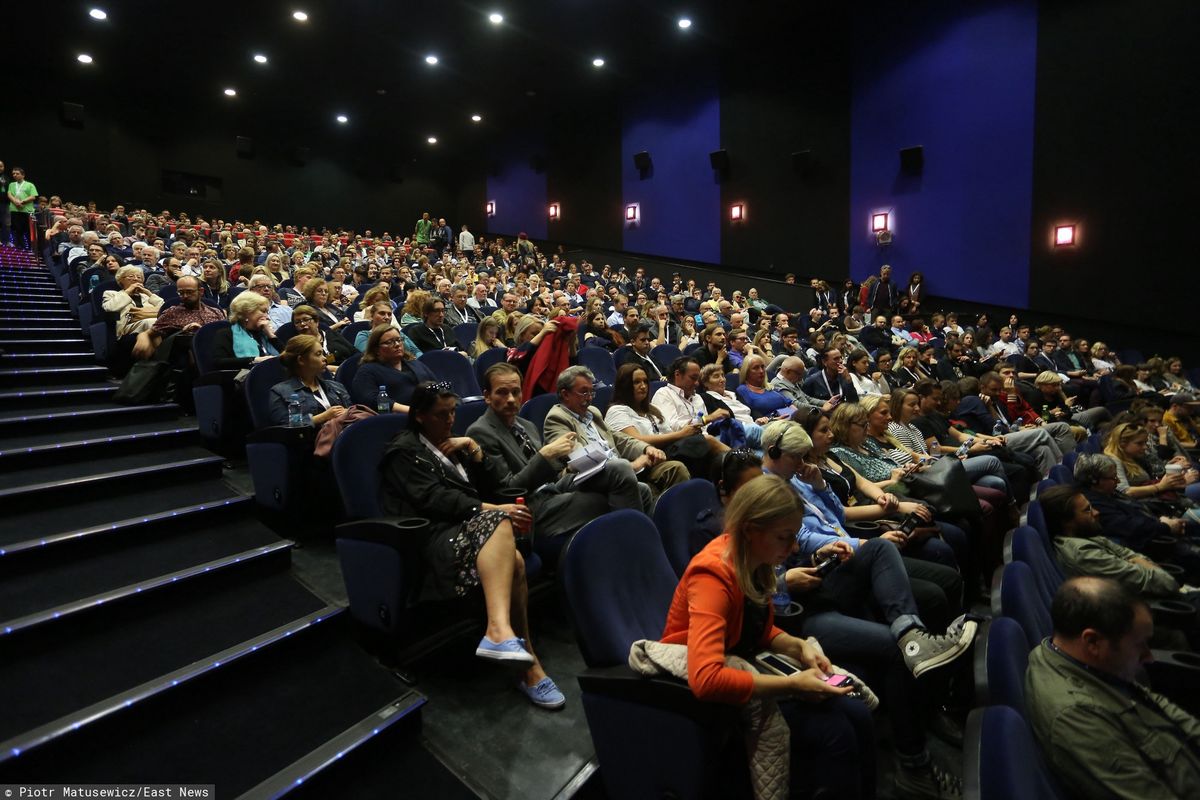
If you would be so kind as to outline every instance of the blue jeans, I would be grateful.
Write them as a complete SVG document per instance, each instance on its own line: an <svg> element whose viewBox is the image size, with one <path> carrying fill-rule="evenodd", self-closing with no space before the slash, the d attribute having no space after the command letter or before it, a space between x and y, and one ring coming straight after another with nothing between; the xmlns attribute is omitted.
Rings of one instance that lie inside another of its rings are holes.
<svg viewBox="0 0 1200 800"><path fill-rule="evenodd" d="M969 479L974 484L1003 491L1008 497L1012 495L1003 466L997 457L989 455L976 455L963 460L963 465Z"/></svg>

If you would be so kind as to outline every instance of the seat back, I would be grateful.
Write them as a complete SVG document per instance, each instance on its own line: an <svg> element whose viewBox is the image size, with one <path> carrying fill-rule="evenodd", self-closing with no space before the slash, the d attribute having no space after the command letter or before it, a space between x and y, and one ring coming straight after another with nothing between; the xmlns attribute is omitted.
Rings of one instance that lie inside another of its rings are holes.
<svg viewBox="0 0 1200 800"><path fill-rule="evenodd" d="M1013 531L1011 544L1012 560L1023 562L1029 566L1033 574L1045 606L1049 608L1055 593L1065 578L1055 559L1051 543L1042 536L1039 532L1028 526L1023 526Z"/></svg>
<svg viewBox="0 0 1200 800"><path fill-rule="evenodd" d="M695 526L698 514L705 509L716 509L720 504L713 482L696 478L672 487L661 495L655 508L653 519L661 539L663 548L671 566L677 576L681 576L695 553L691 534Z"/></svg>
<svg viewBox="0 0 1200 800"><path fill-rule="evenodd" d="M668 561L653 522L641 512L623 509L605 515L585 525L570 541L560 561L565 594L585 662L592 667L626 664L632 642L641 639L657 639L662 633L671 599L678 580Z"/></svg>
<svg viewBox="0 0 1200 800"><path fill-rule="evenodd" d="M480 388L469 361L456 351L434 350L422 354L418 360L425 364L439 378L450 382L455 393L464 398L476 398L482 395Z"/></svg>
<svg viewBox="0 0 1200 800"><path fill-rule="evenodd" d="M606 413L608 407L611 403L614 391L613 385L609 384L604 384L595 386L595 394L593 404L602 414Z"/></svg>
<svg viewBox="0 0 1200 800"><path fill-rule="evenodd" d="M230 323L222 320L206 324L198 329L193 336L192 347L195 363L200 374L210 373L216 371L215 362L213 354L213 343L218 332L229 327Z"/></svg>
<svg viewBox="0 0 1200 800"><path fill-rule="evenodd" d="M1077 449L1064 454L1062 464L1065 467L1070 471L1073 479L1073 471L1075 464L1078 459L1079 453Z"/></svg>
<svg viewBox="0 0 1200 800"><path fill-rule="evenodd" d="M294 324L291 322L287 322L279 327L276 331L276 337L281 346L286 344L289 339L296 335Z"/></svg>
<svg viewBox="0 0 1200 800"><path fill-rule="evenodd" d="M668 344L661 344L654 347L650 352L650 358L660 369L665 371L668 366L676 359L682 355L681 351L676 345Z"/></svg>
<svg viewBox="0 0 1200 800"><path fill-rule="evenodd" d="M1058 464L1051 468L1049 475L1057 484L1064 485L1070 485L1073 481L1073 476L1072 469L1062 464Z"/></svg>
<svg viewBox="0 0 1200 800"><path fill-rule="evenodd" d="M370 321L362 321L360 322L353 322L345 327L341 332L344 338L353 346L359 332L365 330L369 331L371 327Z"/></svg>
<svg viewBox="0 0 1200 800"><path fill-rule="evenodd" d="M580 350L577 357L580 364L592 371L597 381L611 385L615 383L616 373L615 363L612 354L602 347L587 347Z"/></svg>
<svg viewBox="0 0 1200 800"><path fill-rule="evenodd" d="M362 353L355 352L344 361L338 368L335 374L335 380L348 390L352 387L354 378L361 359Z"/></svg>
<svg viewBox="0 0 1200 800"><path fill-rule="evenodd" d="M964 740L964 797L968 800L1058 800L1063 796L1043 761L1039 747L1026 721L1016 711L1006 706L993 706L973 710L968 717Z"/></svg>
<svg viewBox="0 0 1200 800"><path fill-rule="evenodd" d="M1000 617L991 621L988 629L986 643L986 703L993 705L1005 705L1025 716L1024 682L1030 650L1024 632L1016 621L1007 617Z"/></svg>
<svg viewBox="0 0 1200 800"><path fill-rule="evenodd" d="M468 428L476 421L481 418L488 408L487 404L483 399L464 402L460 401L456 409L456 413L452 431L454 436L465 436Z"/></svg>
<svg viewBox="0 0 1200 800"><path fill-rule="evenodd" d="M1029 566L1025 562L1015 561L1004 566L999 587L1000 613L1004 616L1010 617L1020 625L1025 634L1028 646L1030 650L1053 631L1049 611L1038 588L1036 580Z"/></svg>
<svg viewBox="0 0 1200 800"><path fill-rule="evenodd" d="M732 392L737 388L740 383L739 372L731 372L726 374L725 379L726 389Z"/></svg>
<svg viewBox="0 0 1200 800"><path fill-rule="evenodd" d="M519 412L521 417L533 423L539 431L543 431L545 418L549 412L558 401L558 395L549 393L535 396L523 404Z"/></svg>
<svg viewBox="0 0 1200 800"><path fill-rule="evenodd" d="M335 441L331 456L332 467L347 515L352 519L366 519L381 516L379 467L383 454L394 437L407 427L407 414L385 414L361 420L345 428Z"/></svg>
<svg viewBox="0 0 1200 800"><path fill-rule="evenodd" d="M1027 508L1026 519L1027 525L1035 530L1049 542L1049 536L1048 527L1046 523L1043 510L1038 501L1035 500L1030 502Z"/></svg>
<svg viewBox="0 0 1200 800"><path fill-rule="evenodd" d="M507 360L507 348L501 347L488 349L482 353L475 359L474 366L474 370L477 382L481 388L484 384L483 374L494 364Z"/></svg>
<svg viewBox="0 0 1200 800"><path fill-rule="evenodd" d="M246 401L253 427L256 431L270 426L270 388L288 378L279 357L274 357L257 363L252 367L243 384Z"/></svg>
<svg viewBox="0 0 1200 800"><path fill-rule="evenodd" d="M458 345L462 350L467 351L475 339L477 334L478 324L473 322L464 322L453 327L453 333Z"/></svg>

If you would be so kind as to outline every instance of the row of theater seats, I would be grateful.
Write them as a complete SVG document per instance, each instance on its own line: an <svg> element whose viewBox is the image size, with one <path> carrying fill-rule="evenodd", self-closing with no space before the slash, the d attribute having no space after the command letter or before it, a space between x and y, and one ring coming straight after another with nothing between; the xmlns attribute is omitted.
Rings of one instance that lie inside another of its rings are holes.
<svg viewBox="0 0 1200 800"><path fill-rule="evenodd" d="M1025 679L1029 653L1053 633L1049 606L1065 577L1059 565L1040 504L1034 499L1027 508L1026 524L1009 532L1004 545L1005 565L996 569L991 602L994 617L981 633L975 650L976 707L968 717L964 740L964 796L981 800L1061 800L1071 795L1050 774L1026 718ZM1195 686L1200 678L1200 656L1190 652L1155 650L1150 672L1156 688L1196 714ZM1150 602L1156 626L1182 629L1194 625L1195 609L1187 603L1166 600ZM1094 434L1065 456L1064 463L1053 468L1049 477L1039 484L1039 491L1073 481L1071 469L1080 453L1100 451L1099 434ZM1161 567L1182 576L1182 568L1165 562Z"/></svg>

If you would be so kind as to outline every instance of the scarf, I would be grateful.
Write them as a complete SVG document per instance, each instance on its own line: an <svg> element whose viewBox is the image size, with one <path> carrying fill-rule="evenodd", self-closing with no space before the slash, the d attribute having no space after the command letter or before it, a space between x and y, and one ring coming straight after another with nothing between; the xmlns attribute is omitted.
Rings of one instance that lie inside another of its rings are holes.
<svg viewBox="0 0 1200 800"><path fill-rule="evenodd" d="M239 358L256 358L262 354L275 356L279 354L268 340L261 340L256 336L246 331L240 324L231 324L234 354Z"/></svg>

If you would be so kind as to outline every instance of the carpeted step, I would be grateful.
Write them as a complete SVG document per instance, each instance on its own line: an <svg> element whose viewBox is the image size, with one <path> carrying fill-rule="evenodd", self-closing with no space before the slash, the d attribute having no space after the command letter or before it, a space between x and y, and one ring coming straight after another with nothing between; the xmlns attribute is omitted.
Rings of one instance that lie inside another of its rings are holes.
<svg viewBox="0 0 1200 800"><path fill-rule="evenodd" d="M61 312L57 311L51 312L26 314L10 311L0 311L0 327L9 328L17 328L25 330L39 328L67 328L73 330L79 330L79 325L69 310Z"/></svg>
<svg viewBox="0 0 1200 800"><path fill-rule="evenodd" d="M27 325L0 324L0 338L8 340L23 339L66 338L76 337L83 342L81 331L78 325L68 325L64 322L48 321L50 323L39 326ZM39 322L48 322L44 319Z"/></svg>
<svg viewBox="0 0 1200 800"><path fill-rule="evenodd" d="M231 668L238 660L279 645L284 640L337 617L344 610L327 605L283 571L245 578L218 591L192 592L171 603L147 603L127 614L120 626L100 627L93 624L64 623L60 636L14 646L0 665L0 693L6 710L0 719L0 752L11 755L13 748L24 752L75 731L106 716L180 686L211 671ZM45 681L45 675L60 675L59 681Z"/></svg>
<svg viewBox="0 0 1200 800"><path fill-rule="evenodd" d="M11 473L0 473L0 503L8 513L43 507L58 506L63 507L100 498L138 492L144 486L176 482L186 483L220 476L223 459L200 446L184 446L146 452L112 456L99 463L86 461L35 467Z"/></svg>
<svg viewBox="0 0 1200 800"><path fill-rule="evenodd" d="M116 455L122 455L200 443L194 419L165 415L163 419L141 420L141 415L131 414L109 414L104 417L112 423L97 430L89 427L82 429L53 429L40 432L27 432L19 429L11 431L14 435L0 439L0 473L50 464L61 464L90 459L98 461ZM43 405L52 406L59 398L54 394L44 395L36 396ZM99 390L90 389L100 399L107 399ZM0 410L5 407L4 393L0 393ZM105 384L110 396L116 385Z"/></svg>
<svg viewBox="0 0 1200 800"><path fill-rule="evenodd" d="M94 403L40 409L15 409L0 410L0 442L4 442L9 436L31 435L52 431L60 432L96 429L138 421L152 421L176 418L179 413L179 407L171 403L140 405L126 405L114 403ZM0 391L15 391L10 386ZM98 383L94 379L88 383Z"/></svg>
<svg viewBox="0 0 1200 800"><path fill-rule="evenodd" d="M10 388L0 389L0 412L34 408L40 411L46 411L52 408L94 402L109 403L119 384L113 381L97 381L83 384L59 386L51 385L33 385L20 388ZM12 448L11 440L0 441L0 452Z"/></svg>
<svg viewBox="0 0 1200 800"><path fill-rule="evenodd" d="M93 612L97 618L105 617L104 625L117 625L126 610L164 587L181 587L189 581L200 581L225 569L286 568L291 544L251 518L199 530L183 529L158 538L146 537L117 541L104 554L87 554L72 560L69 549L60 561L25 573L8 574L0 585L0 650L10 646L5 639L45 625L53 625L73 615Z"/></svg>
<svg viewBox="0 0 1200 800"><path fill-rule="evenodd" d="M77 347L63 352L8 352L0 358L0 364L7 368L20 368L28 366L50 367L63 366L81 366L96 363L96 352L88 351L82 351Z"/></svg>
<svg viewBox="0 0 1200 800"><path fill-rule="evenodd" d="M106 367L95 365L90 366L17 366L0 368L0 388L17 388L28 385L67 384L93 382L105 379L110 375Z"/></svg>
<svg viewBox="0 0 1200 800"><path fill-rule="evenodd" d="M14 339L0 338L0 350L10 354L55 353L54 354L79 352L88 346L86 339L82 335L74 337L42 338L18 338Z"/></svg>
<svg viewBox="0 0 1200 800"><path fill-rule="evenodd" d="M60 296L56 298L40 298L34 299L23 297L0 297L0 311L15 310L22 310L28 312L36 312L65 309L69 311L70 305L67 300Z"/></svg>
<svg viewBox="0 0 1200 800"><path fill-rule="evenodd" d="M219 478L178 485L148 485L136 493L103 496L93 500L50 507L35 507L23 512L6 514L0 522L0 576L9 573L14 562L35 559L56 559L62 547L80 551L102 550L123 537L149 537L173 535L174 531L187 528L192 530L250 516L253 509L253 497L240 494Z"/></svg>
<svg viewBox="0 0 1200 800"><path fill-rule="evenodd" d="M237 797L269 781L295 774L291 785L298 786L343 755L419 714L425 698L408 688L349 640L335 620L300 636L288 637L282 645L185 684L49 744L22 754L0 753L0 780L7 782L19 775L23 782L215 783L219 797ZM253 793L255 797L279 797L287 788Z"/></svg>

